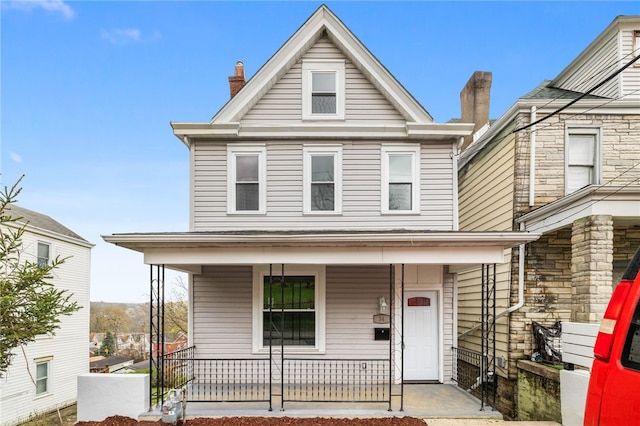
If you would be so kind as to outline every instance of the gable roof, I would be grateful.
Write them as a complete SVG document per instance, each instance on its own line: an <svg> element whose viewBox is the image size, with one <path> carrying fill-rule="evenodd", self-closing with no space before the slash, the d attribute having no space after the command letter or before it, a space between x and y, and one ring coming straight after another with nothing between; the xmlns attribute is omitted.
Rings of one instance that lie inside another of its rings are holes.
<svg viewBox="0 0 640 426"><path fill-rule="evenodd" d="M49 216L12 204L7 206L6 211L16 218L18 223L25 224L31 229L44 231L73 239L86 245L94 246L85 239Z"/></svg>
<svg viewBox="0 0 640 426"><path fill-rule="evenodd" d="M239 121L242 117L303 55L324 33L376 87L399 112L410 122L423 122L432 123L433 119L430 115L339 19L324 3L309 18L257 72L246 84L239 93L228 102L212 119L212 123L226 123Z"/></svg>
<svg viewBox="0 0 640 426"><path fill-rule="evenodd" d="M340 137L372 136L376 131L383 131L386 136L407 137L455 138L471 134L473 123L435 123L432 117L423 107L396 79L336 16L324 3L306 21L285 43L256 73L233 98L228 101L214 116L209 123L171 123L175 135L189 147L189 137L230 137L242 135L261 137L271 134L275 129L262 125L238 125L241 119L303 56L321 37L326 36L405 119L407 125L400 128L372 129L366 135L363 126L326 123L304 123L300 126L291 125L287 130L287 137L303 137L320 133ZM283 131L285 127L279 126L274 131Z"/></svg>

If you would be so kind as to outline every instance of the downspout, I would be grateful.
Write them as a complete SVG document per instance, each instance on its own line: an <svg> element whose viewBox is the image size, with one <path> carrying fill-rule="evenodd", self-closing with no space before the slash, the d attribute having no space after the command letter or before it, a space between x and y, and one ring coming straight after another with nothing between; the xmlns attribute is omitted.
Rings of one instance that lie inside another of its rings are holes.
<svg viewBox="0 0 640 426"><path fill-rule="evenodd" d="M525 244L520 244L518 248L519 249L518 264L518 300L516 304L496 315L494 322L498 319L522 308L524 304L524 266ZM460 334L457 339L459 341L465 336L481 328L482 323L481 323ZM524 224L520 224L521 231L525 230Z"/></svg>
<svg viewBox="0 0 640 426"><path fill-rule="evenodd" d="M533 207L535 202L535 174L536 152L536 127L535 125L530 128L530 159L529 182L529 207ZM537 115L536 112L536 106L532 106L530 116L530 122L535 123Z"/></svg>

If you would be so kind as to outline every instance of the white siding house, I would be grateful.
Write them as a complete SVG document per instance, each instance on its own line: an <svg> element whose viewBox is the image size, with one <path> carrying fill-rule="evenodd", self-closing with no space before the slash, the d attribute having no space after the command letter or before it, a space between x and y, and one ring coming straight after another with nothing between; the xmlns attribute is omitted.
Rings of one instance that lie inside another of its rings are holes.
<svg viewBox="0 0 640 426"><path fill-rule="evenodd" d="M176 233L114 234L102 237L108 242L144 253L144 263L190 272L189 339L197 358L264 359L275 347L287 357L311 359L319 363L337 360L356 360L359 370L368 370L371 359L383 359L392 375L386 382L450 382L452 375L451 350L455 337L456 276L448 272L451 265L502 263L505 248L537 238L536 234L513 232L458 232L457 151L461 138L472 133L473 123L436 123L426 111L327 7L322 5L208 123L171 123L174 133L190 152L191 166L190 230ZM230 81L244 80L243 63L238 63ZM280 372L282 359L271 359ZM274 374L276 382L290 379ZM306 379L315 381L318 369Z"/></svg>
<svg viewBox="0 0 640 426"><path fill-rule="evenodd" d="M69 291L72 295L71 300L76 302L83 308L69 316L62 316L59 329L52 335L37 336L36 341L15 349L11 365L0 381L0 423L4 425L16 424L36 414L49 411L74 403L77 398L77 376L89 372L89 356L86 344L89 328L90 251L93 245L69 229L47 216L36 212L12 205L9 210L12 216L23 218L19 221L28 225L22 239L22 257L31 261L48 261L58 256L67 260L53 271L54 277L52 281L57 288Z"/></svg>

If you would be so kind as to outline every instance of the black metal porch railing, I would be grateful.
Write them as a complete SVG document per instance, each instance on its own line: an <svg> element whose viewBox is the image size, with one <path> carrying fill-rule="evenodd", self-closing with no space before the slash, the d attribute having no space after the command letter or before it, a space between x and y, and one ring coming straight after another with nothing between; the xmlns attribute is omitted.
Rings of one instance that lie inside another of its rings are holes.
<svg viewBox="0 0 640 426"><path fill-rule="evenodd" d="M452 380L456 382L458 386L466 391L474 391L481 384L482 372L481 374L482 360L482 355L481 353L465 349L453 347L452 350L453 363L452 361L453 373Z"/></svg>
<svg viewBox="0 0 640 426"><path fill-rule="evenodd" d="M164 368L164 391L174 388L181 388L185 390L188 402L270 402L269 379L269 358L239 359L203 359L194 357L195 347L190 347L183 350L170 353L165 355L163 360Z"/></svg>
<svg viewBox="0 0 640 426"><path fill-rule="evenodd" d="M343 359L287 358L281 359L283 368L277 378L269 373L272 361L268 358L234 359L207 359L195 358L195 346L163 355L162 361L164 385L160 384L163 396L170 389L184 389L187 402L268 402L270 410L273 396L281 396L282 409L285 402L357 402L388 403L391 409L391 362L387 359Z"/></svg>
<svg viewBox="0 0 640 426"><path fill-rule="evenodd" d="M163 378L164 378L163 391L173 389L183 388L186 384L192 380L194 376L193 367L193 362L195 351L195 347L194 346L168 353L163 356L163 361L162 363L164 371Z"/></svg>
<svg viewBox="0 0 640 426"><path fill-rule="evenodd" d="M187 388L187 401L194 402L270 402L269 381L270 377L269 370L270 359L266 358L257 358L253 359L193 359L194 376Z"/></svg>
<svg viewBox="0 0 640 426"><path fill-rule="evenodd" d="M387 402L391 405L391 380L390 372L391 364L388 359L350 359L284 358L283 363L283 382L282 404L288 402Z"/></svg>

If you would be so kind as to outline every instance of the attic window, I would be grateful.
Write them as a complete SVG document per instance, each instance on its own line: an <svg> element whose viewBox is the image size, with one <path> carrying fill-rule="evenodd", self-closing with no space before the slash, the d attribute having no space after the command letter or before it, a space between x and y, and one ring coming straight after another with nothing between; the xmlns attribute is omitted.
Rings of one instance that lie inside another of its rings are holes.
<svg viewBox="0 0 640 426"><path fill-rule="evenodd" d="M326 60L305 60L302 65L302 115L304 120L344 120L345 78L345 66L344 61Z"/></svg>

